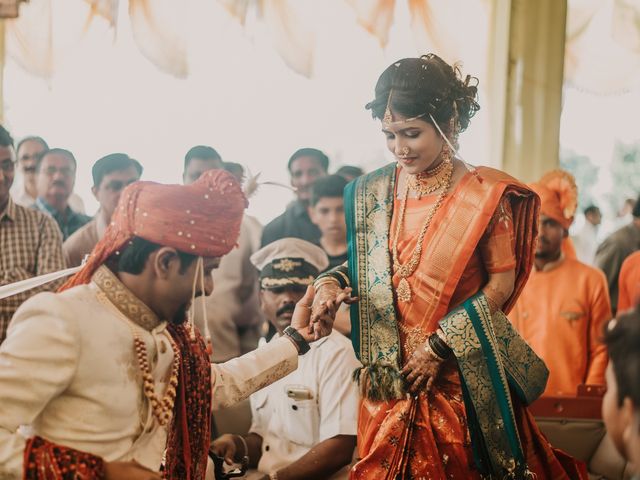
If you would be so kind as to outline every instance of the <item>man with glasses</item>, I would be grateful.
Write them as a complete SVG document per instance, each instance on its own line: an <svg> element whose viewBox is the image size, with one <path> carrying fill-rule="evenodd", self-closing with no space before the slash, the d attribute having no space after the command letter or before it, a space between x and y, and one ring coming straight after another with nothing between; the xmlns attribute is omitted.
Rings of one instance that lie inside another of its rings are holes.
<svg viewBox="0 0 640 480"><path fill-rule="evenodd" d="M38 160L45 151L49 150L48 144L42 137L36 136L28 136L19 141L16 149L17 161L17 165L22 178L19 177L14 183L11 194L14 201L19 205L26 207L30 207L34 205L37 197L37 182L36 167ZM85 213L85 207L81 198L73 192L69 198L69 205L73 210L81 213Z"/></svg>
<svg viewBox="0 0 640 480"><path fill-rule="evenodd" d="M123 153L113 153L99 159L92 168L93 185L92 192L100 204L100 208L93 219L70 236L63 244L63 250L67 266L71 267L80 265L85 255L90 253L98 242L102 238L114 212L123 189L128 185L140 179L143 169L140 163Z"/></svg>
<svg viewBox="0 0 640 480"><path fill-rule="evenodd" d="M60 229L65 240L72 234L90 221L91 217L74 210L69 206L69 198L74 188L77 163L75 158L70 151L59 148L54 148L43 153L36 163L37 181L37 190L38 196L34 206L41 211L53 217Z"/></svg>
<svg viewBox="0 0 640 480"><path fill-rule="evenodd" d="M17 205L12 199L9 192L14 180L16 165L12 138L7 130L0 125L0 286L6 285L40 275L61 270L65 267L62 252L62 238L54 220L38 211ZM55 290L60 282L56 281L34 289L0 300L0 344L4 340L8 324L17 308L32 295L44 290Z"/></svg>

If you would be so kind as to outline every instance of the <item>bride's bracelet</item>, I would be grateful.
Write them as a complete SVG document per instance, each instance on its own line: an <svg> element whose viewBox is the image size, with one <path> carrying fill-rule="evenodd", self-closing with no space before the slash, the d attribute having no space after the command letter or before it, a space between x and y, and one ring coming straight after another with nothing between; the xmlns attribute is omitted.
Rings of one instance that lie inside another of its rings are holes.
<svg viewBox="0 0 640 480"><path fill-rule="evenodd" d="M433 352L442 360L449 358L452 353L452 349L447 345L437 333L434 333L428 337L428 344Z"/></svg>
<svg viewBox="0 0 640 480"><path fill-rule="evenodd" d="M345 266L341 265L337 267L318 276L314 282L314 288L317 290L320 285L324 284L328 280L336 281L342 290L343 289L349 287L350 283L348 275L348 270Z"/></svg>
<svg viewBox="0 0 640 480"><path fill-rule="evenodd" d="M328 285L329 284L334 285L339 288L340 288L340 284L339 283L335 278L331 277L324 277L318 279L314 281L313 285L316 292L324 285Z"/></svg>

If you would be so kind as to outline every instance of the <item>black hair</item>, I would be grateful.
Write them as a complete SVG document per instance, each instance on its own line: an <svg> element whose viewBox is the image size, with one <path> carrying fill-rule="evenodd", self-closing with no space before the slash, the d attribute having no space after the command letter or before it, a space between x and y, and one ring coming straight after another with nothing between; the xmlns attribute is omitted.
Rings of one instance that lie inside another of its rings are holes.
<svg viewBox="0 0 640 480"><path fill-rule="evenodd" d="M311 196L310 205L314 206L323 198L329 197L334 198L338 197L342 199L344 189L348 182L340 175L335 174L319 178L313 183L311 191L312 191Z"/></svg>
<svg viewBox="0 0 640 480"><path fill-rule="evenodd" d="M113 172L127 169L131 167L134 167L139 177L142 175L143 169L142 165L136 160L123 153L112 153L101 158L95 162L92 168L92 174L94 186L99 187L105 175L107 175Z"/></svg>
<svg viewBox="0 0 640 480"><path fill-rule="evenodd" d="M221 162L223 161L219 153L213 148L209 146L202 145L198 145L191 148L186 154L184 160L184 170L186 171L192 159L196 158L206 160L217 160Z"/></svg>
<svg viewBox="0 0 640 480"><path fill-rule="evenodd" d="M32 141L36 141L42 145L44 147L45 151L50 149L48 144L42 137L38 136L29 136L22 138L18 143L15 151L19 151L21 147L25 142Z"/></svg>
<svg viewBox="0 0 640 480"><path fill-rule="evenodd" d="M636 218L640 218L640 195L639 195L632 210L632 216Z"/></svg>
<svg viewBox="0 0 640 480"><path fill-rule="evenodd" d="M150 255L157 250L161 248L161 245L151 242L140 237L134 236L126 247L117 254L114 253L106 262L114 272L122 272L137 275L141 274ZM184 273L198 256L177 251L181 266L180 273Z"/></svg>
<svg viewBox="0 0 640 480"><path fill-rule="evenodd" d="M238 163L232 162L223 162L222 167L225 170L232 174L238 178L240 178L244 177L244 169L242 165Z"/></svg>
<svg viewBox="0 0 640 480"><path fill-rule="evenodd" d="M345 177L355 178L360 176L364 174L363 169L356 166L346 165L339 168L334 174L339 175Z"/></svg>
<svg viewBox="0 0 640 480"><path fill-rule="evenodd" d="M53 148L45 151L41 154L37 160L36 165L36 171L39 171L40 169L43 158L47 155L54 154L63 155L67 157L73 162L74 170L77 169L77 162L72 152L66 149L60 148Z"/></svg>
<svg viewBox="0 0 640 480"><path fill-rule="evenodd" d="M8 130L6 130L1 124L0 127L0 146L7 147L13 147L14 145L14 141Z"/></svg>
<svg viewBox="0 0 640 480"><path fill-rule="evenodd" d="M393 63L380 75L375 88L375 99L366 105L374 118L382 119L391 95L390 107L395 112L410 118L419 116L423 120L432 124L431 114L444 133L453 137L468 127L471 117L481 108L477 102L477 79L468 75L462 80L459 68L448 64L434 53L415 58L406 58ZM451 119L456 122L455 131L451 131Z"/></svg>
<svg viewBox="0 0 640 480"><path fill-rule="evenodd" d="M600 210L597 206L593 205L590 205L584 209L583 212L585 216L591 214L595 214L600 212Z"/></svg>
<svg viewBox="0 0 640 480"><path fill-rule="evenodd" d="M619 316L615 321L615 325L610 329L605 329L604 342L607 346L618 389L618 404L622 405L624 398L629 397L636 408L640 407L640 365L640 304L635 309Z"/></svg>
<svg viewBox="0 0 640 480"><path fill-rule="evenodd" d="M307 156L315 158L319 162L321 167L324 172L328 172L329 161L329 157L320 150L313 148L302 148L295 151L290 158L287 166L290 173L291 171L293 162L297 159L301 157Z"/></svg>

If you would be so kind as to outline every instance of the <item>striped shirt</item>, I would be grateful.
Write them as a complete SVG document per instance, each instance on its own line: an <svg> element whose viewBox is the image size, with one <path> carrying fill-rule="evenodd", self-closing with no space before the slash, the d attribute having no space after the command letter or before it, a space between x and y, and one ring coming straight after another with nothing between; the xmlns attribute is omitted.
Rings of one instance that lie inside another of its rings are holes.
<svg viewBox="0 0 640 480"><path fill-rule="evenodd" d="M45 214L33 209L16 205L10 197L7 206L0 216L0 286L9 284L66 268L62 252L62 237L55 220ZM26 300L37 293L46 290L54 290L61 284L62 279L28 291L0 300L0 343L4 340L9 321L19 306Z"/></svg>

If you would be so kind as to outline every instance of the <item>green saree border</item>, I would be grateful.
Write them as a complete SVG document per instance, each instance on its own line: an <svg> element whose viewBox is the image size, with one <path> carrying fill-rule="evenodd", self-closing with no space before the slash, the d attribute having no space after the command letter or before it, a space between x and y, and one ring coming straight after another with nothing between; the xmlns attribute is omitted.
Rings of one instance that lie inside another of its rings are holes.
<svg viewBox="0 0 640 480"><path fill-rule="evenodd" d="M350 182L345 189L345 214L347 222L348 263L349 275L353 292L361 301L351 306L352 342L356 353L363 366L354 373L354 378L358 381L362 394L370 399L379 401L405 398L405 381L400 372L401 355L400 343L392 284L391 261L389 250L389 228L393 211L396 164L390 164Z"/></svg>
<svg viewBox="0 0 640 480"><path fill-rule="evenodd" d="M463 393L476 464L483 474L497 475L501 478L528 478L529 474L521 445L511 401L510 385L513 378L518 378L520 386L513 391L527 403L534 401L533 395L544 390L548 373L544 364L514 330L504 326L510 321L500 312L491 316L486 297L480 292L466 301L440 321L440 325L457 359L463 388ZM517 345L517 357L512 358L505 364L505 345ZM530 383L534 386L523 390L521 385ZM500 332L500 336L496 336L496 330Z"/></svg>

